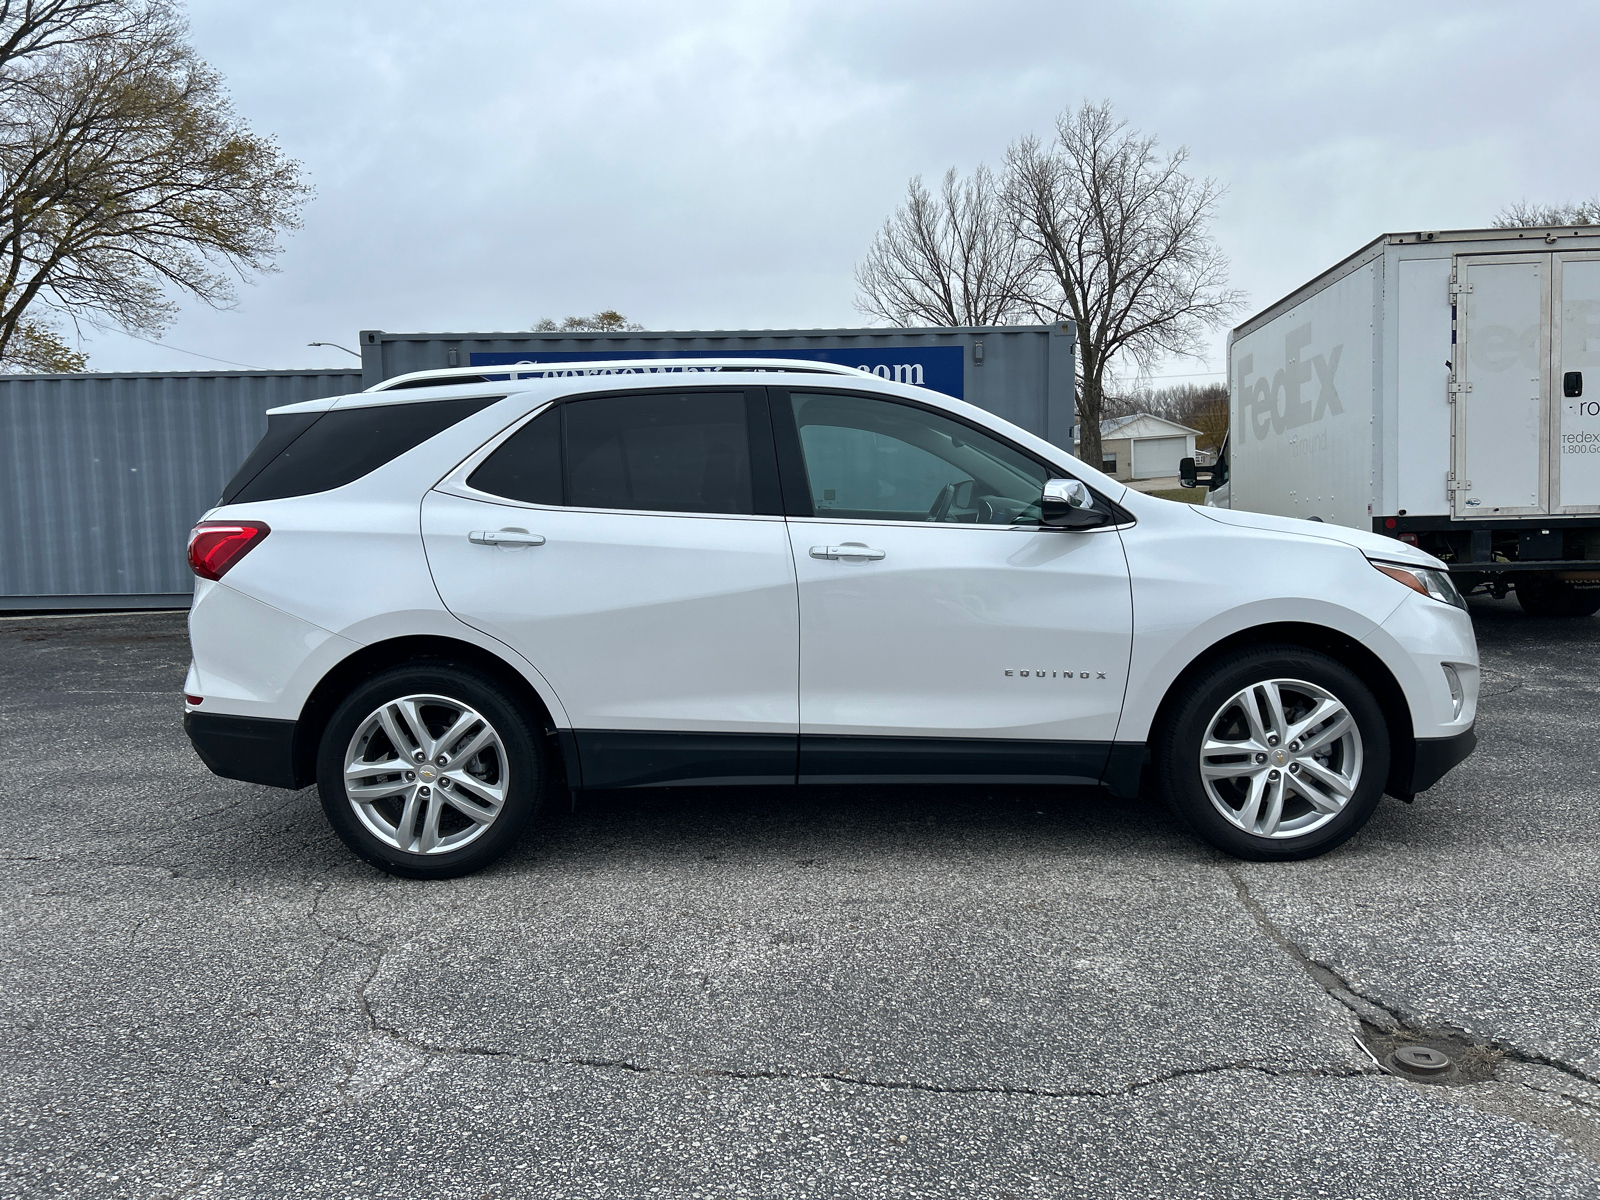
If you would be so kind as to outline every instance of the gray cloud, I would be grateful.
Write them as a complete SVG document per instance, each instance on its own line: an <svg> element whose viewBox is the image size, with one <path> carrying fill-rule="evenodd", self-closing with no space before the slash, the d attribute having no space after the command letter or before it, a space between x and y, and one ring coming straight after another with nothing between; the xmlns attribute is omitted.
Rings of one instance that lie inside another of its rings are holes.
<svg viewBox="0 0 1600 1200"><path fill-rule="evenodd" d="M1193 149L1195 167L1230 186L1215 230L1255 308L1268 303L1384 230L1477 226L1514 198L1564 199L1600 190L1594 22L1586 4L1375 4L1299 7L1216 3L1079 6L1050 3L543 5L504 3L235 4L204 0L190 10L198 50L226 74L239 112L304 162L318 193L272 276L242 289L237 310L219 313L188 303L160 347L92 330L85 342L94 369L181 369L205 364L171 346L259 366L337 365L345 356L304 347L312 339L351 342L357 329L456 331L527 328L535 319L614 306L655 329L855 325L851 267L911 176L999 159L1008 140L1046 130L1064 104L1107 96L1140 128Z"/></svg>

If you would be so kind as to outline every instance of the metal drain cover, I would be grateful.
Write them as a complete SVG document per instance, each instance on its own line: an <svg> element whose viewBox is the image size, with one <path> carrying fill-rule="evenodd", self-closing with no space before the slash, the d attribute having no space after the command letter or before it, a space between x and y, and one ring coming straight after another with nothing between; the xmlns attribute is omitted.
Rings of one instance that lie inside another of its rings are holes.
<svg viewBox="0 0 1600 1200"><path fill-rule="evenodd" d="M1392 1061L1397 1068L1408 1073L1425 1076L1436 1076L1449 1071L1453 1065L1451 1058L1442 1051L1426 1046L1409 1045L1397 1048L1392 1055Z"/></svg>

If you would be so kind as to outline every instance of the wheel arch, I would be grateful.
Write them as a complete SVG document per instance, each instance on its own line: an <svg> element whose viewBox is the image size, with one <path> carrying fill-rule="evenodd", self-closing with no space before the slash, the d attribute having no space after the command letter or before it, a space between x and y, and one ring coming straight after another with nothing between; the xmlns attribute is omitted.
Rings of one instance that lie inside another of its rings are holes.
<svg viewBox="0 0 1600 1200"><path fill-rule="evenodd" d="M315 779L317 753L324 729L342 700L361 684L385 670L411 662L447 660L478 669L506 687L533 715L552 753L552 762L559 765L569 786L578 787L580 780L575 739L553 719L550 709L535 687L510 662L481 646L460 639L437 635L415 635L392 638L366 645L339 661L320 679L303 704L295 728L293 758L296 786L305 786Z"/></svg>
<svg viewBox="0 0 1600 1200"><path fill-rule="evenodd" d="M1390 736L1391 756L1384 792L1410 800L1407 782L1412 778L1417 744L1411 710L1401 685L1379 656L1355 638L1326 626L1297 622L1275 622L1239 630L1206 647L1179 671L1167 688L1151 722L1149 743L1153 748L1162 738L1182 687L1197 674L1230 655L1259 646L1288 645L1323 653L1348 667L1370 688L1380 707Z"/></svg>

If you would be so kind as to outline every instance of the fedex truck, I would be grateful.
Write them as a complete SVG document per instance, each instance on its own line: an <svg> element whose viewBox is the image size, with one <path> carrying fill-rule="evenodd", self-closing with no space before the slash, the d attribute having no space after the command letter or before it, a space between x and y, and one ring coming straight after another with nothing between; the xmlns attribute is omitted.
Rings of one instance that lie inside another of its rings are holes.
<svg viewBox="0 0 1600 1200"><path fill-rule="evenodd" d="M1199 473L1213 504L1374 530L1427 550L1447 563L1462 590L1484 589L1502 597L1513 590L1527 613L1574 617L1600 611L1600 226L1401 233L1382 236L1232 331L1229 346L1230 436L1216 467Z"/></svg>

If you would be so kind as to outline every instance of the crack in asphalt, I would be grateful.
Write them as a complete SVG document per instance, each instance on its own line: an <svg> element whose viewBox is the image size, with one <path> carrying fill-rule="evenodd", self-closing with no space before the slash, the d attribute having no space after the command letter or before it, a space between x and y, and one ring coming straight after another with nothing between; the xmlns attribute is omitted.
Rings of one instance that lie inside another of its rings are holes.
<svg viewBox="0 0 1600 1200"><path fill-rule="evenodd" d="M403 1082L420 1072L430 1061L455 1057L502 1058L529 1065L613 1070L688 1079L714 1078L745 1081L832 1082L875 1089L950 1095L987 1095L1055 1099L1110 1099L1135 1095L1144 1090L1183 1078L1249 1071L1271 1078L1315 1077L1352 1078L1377 1074L1363 1069L1275 1068L1264 1063L1245 1060L1178 1069L1112 1089L1054 1089L1002 1084L947 1085L913 1080L878 1080L846 1073L652 1066L621 1059L572 1058L534 1055L483 1045L442 1045L419 1040L395 1027L380 1023L374 1013L367 991L394 948L361 941L329 930L320 919L320 905L327 886L319 889L308 916L332 945L343 941L377 953L375 962L353 991L357 1009L369 1036L387 1038L424 1059L423 1064L377 1086L371 1095ZM347 1092L361 1051L359 1046L337 1088L348 1104L356 1101Z"/></svg>
<svg viewBox="0 0 1600 1200"><path fill-rule="evenodd" d="M207 1161L189 1182L170 1195L175 1199L190 1194L223 1171L225 1162L243 1155L275 1133L313 1122L339 1110L351 1108L363 1098L351 1095L350 1087L360 1063L362 1052L376 1035L388 1033L374 1021L365 991L376 977L393 948L367 942L329 929L321 917L320 906L329 889L329 884L317 886L306 918L327 941L313 971L314 976L322 977L331 950L338 945L350 945L375 954L373 964L357 984L353 993L364 1034L359 1043L346 1058L343 1073L332 1085L340 1097L339 1103L321 1108L292 1121L277 1125L272 1124L273 1111L288 1089L275 1095L258 1121L245 1123L254 1136ZM425 1063L381 1083L367 1098L418 1073Z"/></svg>
<svg viewBox="0 0 1600 1200"><path fill-rule="evenodd" d="M1600 1116L1600 1102L1575 1095L1568 1091L1560 1091L1524 1081L1517 1081L1517 1085L1544 1096L1553 1096L1583 1108L1592 1110Z"/></svg>
<svg viewBox="0 0 1600 1200"><path fill-rule="evenodd" d="M361 940L330 926L321 910L330 885L319 885L305 916L326 942L313 974L322 976L335 946L350 945L372 956L371 962L351 992L362 1037L345 1060L342 1076L332 1083L340 1101L279 1125L272 1120L279 1096L249 1128L255 1135L204 1165L197 1176L172 1195L186 1196L223 1172L225 1161L236 1159L275 1134L322 1119L342 1109L351 1109L422 1073L435 1061L465 1058L500 1059L530 1066L613 1071L680 1079L829 1083L876 1090L952 1096L988 1096L1051 1100L1112 1100L1133 1098L1150 1089L1187 1078L1246 1073L1269 1078L1396 1078L1416 1092L1436 1091L1384 1067L1359 1036L1356 1042L1372 1061L1372 1067L1277 1068L1260 1061L1241 1060L1176 1069L1111 1088L1052 1088L999 1084L942 1084L919 1080L877 1079L845 1073L647 1065L624 1059L543 1056L487 1045L446 1045L424 1041L380 1020L368 991L398 945ZM1369 1026L1387 1033L1434 1034L1393 1008L1360 993L1332 968L1315 960L1281 932L1233 865L1224 866L1240 901L1264 936L1292 959L1325 991ZM419 1060L359 1094L352 1090L366 1050L381 1040L403 1049ZM1515 1062L1548 1067L1586 1084L1600 1083L1572 1065L1492 1041L1470 1039L1453 1028L1448 1034L1496 1052ZM1530 1113L1514 1111L1504 1115L1558 1137L1592 1160L1596 1155L1559 1128L1559 1122ZM1555 1099L1600 1114L1600 1103L1519 1080L1520 1088L1548 1100Z"/></svg>
<svg viewBox="0 0 1600 1200"><path fill-rule="evenodd" d="M664 1067L641 1064L624 1059L572 1058L534 1055L489 1046L469 1045L447 1046L422 1042L393 1027L374 1024L374 1031L429 1059L473 1057L506 1059L528 1065L602 1069L686 1079L724 1079L740 1081L829 1082L873 1089L947 1095L985 1095L1056 1099L1114 1099L1135 1095L1144 1090L1180 1079L1226 1073L1250 1072L1273 1078L1319 1077L1350 1078L1375 1074L1364 1070L1278 1069L1259 1062L1241 1061L1178 1069L1112 1089L1057 1089L1001 1084L954 1085L912 1080L882 1080L839 1072L784 1071L775 1069L741 1070L726 1068Z"/></svg>
<svg viewBox="0 0 1600 1200"><path fill-rule="evenodd" d="M1407 1031L1423 1035L1443 1035L1463 1040L1478 1048L1498 1053L1513 1061L1551 1068L1587 1084L1600 1084L1600 1075L1593 1075L1557 1057L1527 1050L1500 1039L1477 1037L1455 1026L1428 1026L1414 1020L1398 1010L1355 990L1350 983L1329 966L1312 958L1281 932L1252 894L1235 867L1228 865L1223 868L1234 884L1240 899L1265 935L1299 963L1310 977L1359 1016L1385 1032Z"/></svg>
<svg viewBox="0 0 1600 1200"><path fill-rule="evenodd" d="M341 1097L343 1106L348 1107L357 1101L349 1092L363 1051L375 1035L384 1034L405 1045L404 1039L379 1025L373 1015L367 995L368 988L381 970L394 947L364 941L329 929L321 917L320 906L329 889L327 884L318 887L307 917L320 933L329 940L319 961L317 971L320 976L332 947L341 944L356 946L375 955L371 967L359 981L353 991L357 1015L367 1035L347 1059L344 1074L334 1085ZM419 1066L394 1079L385 1081L374 1092L404 1081L423 1068Z"/></svg>
<svg viewBox="0 0 1600 1200"><path fill-rule="evenodd" d="M1240 903L1249 912L1262 934L1292 958L1315 983L1369 1025L1387 1034L1410 1034L1423 1038L1449 1038L1520 1064L1545 1067L1588 1085L1600 1084L1600 1079L1556 1057L1526 1050L1501 1039L1477 1037L1453 1026L1426 1026L1396 1009L1356 990L1346 979L1328 965L1314 959L1282 932L1250 890L1238 868L1226 863L1222 868L1234 885ZM1559 1137L1592 1161L1600 1161L1600 1155L1589 1143L1576 1141L1555 1123L1537 1114L1519 1111L1509 1114L1516 1120ZM1383 1066L1359 1035L1356 1041L1382 1071L1417 1091L1438 1094L1440 1099L1450 1088L1415 1080ZM1520 1086L1539 1095L1555 1098L1600 1113L1600 1104L1567 1093L1516 1080Z"/></svg>

